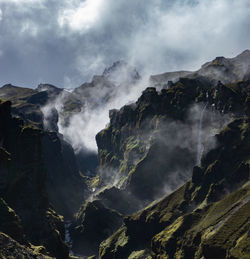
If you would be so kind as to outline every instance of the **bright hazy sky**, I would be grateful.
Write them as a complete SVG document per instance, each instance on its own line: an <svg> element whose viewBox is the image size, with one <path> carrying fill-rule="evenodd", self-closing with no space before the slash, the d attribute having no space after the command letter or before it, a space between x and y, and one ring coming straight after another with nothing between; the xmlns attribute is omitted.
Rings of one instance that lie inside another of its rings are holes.
<svg viewBox="0 0 250 259"><path fill-rule="evenodd" d="M244 0L106 0L0 0L0 86L9 83L20 86L35 87L40 83L50 83L60 87L74 87L90 80L93 74L101 74L104 68L121 59L135 65L141 73L153 74L180 69L191 70L199 68L201 64L218 56L232 57L250 47L250 0Z"/></svg>

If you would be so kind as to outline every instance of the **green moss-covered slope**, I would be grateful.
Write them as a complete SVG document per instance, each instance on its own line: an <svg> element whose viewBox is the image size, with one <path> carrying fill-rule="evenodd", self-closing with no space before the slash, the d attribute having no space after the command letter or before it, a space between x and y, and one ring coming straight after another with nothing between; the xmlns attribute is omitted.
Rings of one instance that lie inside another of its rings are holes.
<svg viewBox="0 0 250 259"><path fill-rule="evenodd" d="M249 209L250 195L249 191L250 153L250 119L244 119L236 119L217 135L218 146L202 158L201 167L194 167L192 180L158 202L151 205L134 215L126 217L124 226L100 245L99 258L127 258L137 251L145 250L153 258L249 258Z"/></svg>

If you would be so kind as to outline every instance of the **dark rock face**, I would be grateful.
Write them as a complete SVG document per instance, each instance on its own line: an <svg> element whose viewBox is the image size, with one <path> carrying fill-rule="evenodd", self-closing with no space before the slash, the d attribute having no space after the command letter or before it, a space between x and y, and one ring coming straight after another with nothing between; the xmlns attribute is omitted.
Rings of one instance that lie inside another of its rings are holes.
<svg viewBox="0 0 250 259"><path fill-rule="evenodd" d="M99 254L101 258L108 258L112 257L127 258L134 251L150 249L151 258L155 258L158 256L165 258L173 258L180 254L185 258L200 258L203 256L206 258L240 258L249 255L249 251L247 243L249 239L248 235L249 223L247 219L249 212L250 197L249 181L250 169L249 165L250 151L249 145L250 127L250 120L248 118L235 120L224 129L217 137L219 145L202 158L202 162L200 167L195 167L192 179L176 191L167 196L157 203L134 215L125 218L125 226L101 244ZM236 242L239 242L236 246L232 245ZM119 242L122 238L123 242Z"/></svg>
<svg viewBox="0 0 250 259"><path fill-rule="evenodd" d="M157 198L161 197L164 188L166 184L173 190L177 188L180 182L184 183L192 174L192 168L195 164L195 154L182 143L178 142L173 145L170 140L175 138L176 131L180 131L183 126L186 131L192 122L188 119L188 109L196 102L207 102L206 108L210 110L209 114L217 111L225 113L244 114L244 100L247 96L244 92L247 87L239 87L239 94L235 95L232 86L225 86L220 83L215 87L201 81L192 79L181 79L169 89L157 92L155 88L147 88L135 104L125 106L120 110L110 110L110 125L96 136L99 151L100 171L100 179L99 186L102 190L94 192L94 196L98 199L100 203L125 215L138 211ZM104 258L110 258L114 256L120 258L127 258L130 254L136 257L137 254L148 254L150 246L148 245L155 234L159 233L167 224L161 221L155 211L152 220L147 220L144 215L141 220L133 222L129 217L125 217L125 229L121 228L101 245L100 255ZM176 211L180 214L187 210L188 204L186 200L188 196L182 200L177 199L172 206L176 206ZM196 166L196 179L201 180L201 168ZM207 115L205 123L209 124L214 118ZM227 104L228 94L232 99L230 110ZM83 228L79 221L76 228ZM87 242L82 238L82 245ZM77 239L81 239L80 231ZM84 215L83 210L78 215ZM179 123L173 125L175 121ZM170 216L170 221L174 218ZM181 190L186 192L185 188Z"/></svg>
<svg viewBox="0 0 250 259"><path fill-rule="evenodd" d="M84 206L82 207L78 213L77 220L74 227L72 225L71 235L73 239L73 245L72 250L78 254L91 255L96 254L98 251L99 243L106 238L116 231L120 227L122 223L122 218L120 214L115 211L105 207L101 202L97 201L89 202Z"/></svg>
<svg viewBox="0 0 250 259"><path fill-rule="evenodd" d="M63 90L52 85L46 84L40 84L37 89L33 90L34 89L23 88L10 85L3 86L0 90L0 95L10 99L13 103L12 113L22 118L23 122L19 121L25 125L32 125L41 129L45 126L54 132L47 132L41 135L42 142L41 155L44 159L44 169L46 172L46 187L48 191L49 201L58 212L68 218L72 218L74 213L78 210L84 198L85 187L82 178L79 173L79 170L74 152L71 146L58 134L58 128L57 124L59 119L59 115L56 109L52 109L48 116L45 117L41 111L41 108L48 102L52 102L58 96L62 94Z"/></svg>
<svg viewBox="0 0 250 259"><path fill-rule="evenodd" d="M17 241L22 244L27 244L26 238L24 233L22 223L20 217L17 215L16 214L14 210L9 207L8 206L6 202L1 198L0 199L0 217L1 223L0 227L0 231L5 233Z"/></svg>
<svg viewBox="0 0 250 259"><path fill-rule="evenodd" d="M49 200L53 206L56 211L68 219L72 219L74 214L76 213L83 202L85 197L85 192L87 188L82 177L80 176L74 152L71 146L60 137L54 132L46 132L43 138L43 154L45 163L45 167L47 171L46 185L48 193Z"/></svg>
<svg viewBox="0 0 250 259"><path fill-rule="evenodd" d="M63 218L57 215L50 206L46 192L46 172L44 164L44 160L42 154L42 143L43 133L40 129L24 126L22 121L11 117L10 109L10 102L4 102L0 104L0 138L2 145L1 160L5 160L7 164L0 173L2 181L2 197L14 211L9 210L13 219L11 224L15 224L19 226L19 233L18 241L23 242L21 232L22 227L25 235L28 241L35 245L44 245L50 254L59 258L67 258L68 254L68 249L66 245L63 241L64 237L64 229ZM11 225L7 230L8 234L15 238L11 230ZM6 212L6 204L2 201L3 208ZM12 219L7 215L6 218Z"/></svg>
<svg viewBox="0 0 250 259"><path fill-rule="evenodd" d="M170 135L174 139L176 134L170 134L171 121L178 121L184 125L190 123L187 117L189 107L196 103L203 102L203 108L209 111L204 120L204 124L211 124L215 121L217 126L221 123L212 115L218 112L237 119L229 125L216 136L217 148L207 153L206 148L207 140L203 140L206 155L201 159L201 166L194 166L192 179L180 188L154 205L150 206L138 213L124 218L125 225L101 244L99 252L100 258L141 258L142 253L147 258L174 258L181 255L185 258L199 258L203 257L238 258L250 252L245 251L248 238L246 218L249 200L249 188L247 184L249 177L249 118L249 81L243 81L227 84L219 82L215 85L207 80L199 79L181 78L168 89L164 89L159 93L153 88L147 88L135 104L123 107L120 111L116 110L110 111L110 123L108 127L99 133L96 137L99 150L100 172L101 181L105 182L107 171L116 180L115 187L105 189L96 196L110 208L114 208L126 215L126 210L123 206L112 205L118 199L124 197L123 193L127 193L126 207L129 208L130 200L147 201L134 203L134 211L141 209L140 204L146 205L149 201L153 201L166 182L169 185L176 174L171 175L171 171L176 172L185 170L192 172L192 168L195 164L193 154L180 143L174 149L163 139ZM239 215L243 215L239 223L242 227L238 234L231 237L232 231L236 231L237 227L235 220ZM229 225L224 223L229 219L232 223L232 227L221 241L223 231L227 231ZM138 157L134 164L131 159L135 150ZM184 173L183 182L187 181L190 174ZM223 229L211 228L214 224L220 225ZM236 240L240 240L239 246L232 248ZM220 206L227 208L225 212L219 210ZM214 210L219 211L214 217L211 216ZM228 201L233 197L234 201L229 205ZM236 211L230 212L235 205ZM217 59L224 64L224 59ZM226 245L226 238L231 241ZM166 128L160 127L166 123ZM180 128L175 130L181 132ZM205 227L201 228L204 223Z"/></svg>
<svg viewBox="0 0 250 259"><path fill-rule="evenodd" d="M45 258L44 253L43 255L44 249L43 247L38 247L36 248L38 249L34 250L23 245L22 245L12 238L5 234L0 232L0 257L3 258L9 258L10 254L12 258L25 258L30 259ZM47 258L51 258L49 257L47 256Z"/></svg>
<svg viewBox="0 0 250 259"><path fill-rule="evenodd" d="M17 256L28 258L42 258L47 255L59 258L68 258L68 248L63 241L65 235L63 218L56 213L62 214L72 223L66 227L67 239L70 232L73 253L88 256L99 253L99 258L119 258L123 259L156 258L250 258L249 237L250 185L249 181L250 165L250 110L249 51L246 51L232 60L220 57L203 65L199 71L193 72L183 71L161 75L160 79L155 77L159 88L166 88L158 91L153 87L146 88L136 103L126 105L119 110L110 110L110 124L96 136L99 161L99 173L95 178L91 174L81 177L78 170L87 171L94 162L94 156L82 154L76 157L72 148L57 131L58 119L63 113L66 127L71 115L80 111L87 104L100 109L117 94L116 86L124 87L129 81L133 88L140 77L136 69L128 69L127 64L123 62L116 62L99 76L94 76L92 82L84 84L72 92L66 92L48 84L40 85L36 90L22 89L9 85L0 88L0 96L6 96L14 102L13 112L25 120L12 118L10 102L0 102L0 257ZM62 114L55 109L46 117L40 116L41 108L51 97L55 98L64 94ZM46 118L52 131L45 132L41 123ZM231 121L221 131L221 127L229 117ZM213 146L210 137L212 130L215 135ZM100 97L98 90L105 94ZM73 214L78 210L73 221ZM204 134L200 133L203 126Z"/></svg>
<svg viewBox="0 0 250 259"><path fill-rule="evenodd" d="M241 99L232 93L232 103L234 104L229 107L226 101L229 97L224 97L225 93L225 89L219 90L222 86L221 82L218 86L212 88L206 83L196 80L183 78L167 90L163 89L160 93L154 88L147 88L135 104L124 106L120 111L116 110L110 110L110 125L105 129L96 135L96 139L99 150L100 174L101 184L112 184L130 194L127 197L138 202L131 201L130 204L134 204L134 212L155 199L160 197L164 190L166 184L170 190L173 190L186 181L191 175L192 168L195 164L196 150L191 148L191 145L197 147L197 136L193 141L192 131L194 126L192 120L190 121L188 110L196 103L203 102L203 107L207 101L207 110L210 111L206 118L206 124L209 124L213 118L209 114L217 110L225 112L232 111L244 114L244 107L241 100L245 98L244 94ZM190 139L187 144L182 143L186 141L185 136ZM131 206L128 206L129 212L131 214ZM223 85L230 92L230 88ZM124 213L124 208L120 212ZM207 142L204 138L203 143ZM117 209L117 206L111 208Z"/></svg>
<svg viewBox="0 0 250 259"><path fill-rule="evenodd" d="M45 103L47 98L46 94L44 93L41 94L37 92L38 91L32 89L19 87L10 84L4 86L0 88L0 98L3 98L5 100L10 100L12 103L12 113L17 116L23 119L27 124L31 124L38 127L42 128L43 122L43 115L41 111L40 110L40 105Z"/></svg>

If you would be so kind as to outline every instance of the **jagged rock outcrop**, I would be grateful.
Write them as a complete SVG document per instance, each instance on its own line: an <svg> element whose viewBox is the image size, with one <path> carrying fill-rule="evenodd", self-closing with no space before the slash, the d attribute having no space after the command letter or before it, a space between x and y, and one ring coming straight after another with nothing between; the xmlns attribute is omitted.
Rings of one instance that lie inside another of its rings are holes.
<svg viewBox="0 0 250 259"><path fill-rule="evenodd" d="M25 236L22 224L20 217L16 214L14 210L10 208L6 202L1 198L0 199L0 231L10 236L17 241L22 244L26 244L27 245L28 243Z"/></svg>
<svg viewBox="0 0 250 259"><path fill-rule="evenodd" d="M187 116L189 107L196 101L208 101L205 93L212 91L207 85L192 79L182 79L168 90L163 90L159 93L155 88L147 88L135 104L124 106L120 111L114 110L110 111L110 125L96 136L99 152L100 169L99 180L95 186L93 196L102 204L108 208L115 210L125 215L132 213L141 209L157 198L174 189L186 181L191 177L192 168L195 164L196 152L188 147L191 142L186 144L182 143L186 137L191 137L186 133L192 125ZM88 222L83 224L75 222L76 228L82 228L88 224L94 224L94 218L90 218ZM81 241L83 247L86 243L86 237L79 231L76 239ZM174 138L178 129L183 138L176 140L175 144L171 139ZM217 106L213 108L211 99L211 109L217 109ZM78 215L83 215L84 211L80 211ZM208 116L207 120L213 119ZM115 229L110 228L111 232ZM96 233L95 229L92 233Z"/></svg>
<svg viewBox="0 0 250 259"><path fill-rule="evenodd" d="M96 200L92 202L89 202L80 209L77 216L77 220L71 228L71 235L73 239L73 244L72 248L74 252L78 254L89 255L97 254L99 245L102 241L113 233L121 226L122 222L122 216L117 212L106 207L99 201Z"/></svg>
<svg viewBox="0 0 250 259"><path fill-rule="evenodd" d="M42 259L47 258L45 259L53 258L49 256L48 255L44 256L44 248L42 247L34 247L30 248L23 245L22 245L4 233L0 232L0 257L3 258L13 258Z"/></svg>
<svg viewBox="0 0 250 259"><path fill-rule="evenodd" d="M84 184L83 179L79 173L78 162L75 156L74 151L70 145L64 140L62 136L58 134L58 128L57 124L59 119L58 113L56 109L52 109L47 116L44 116L42 109L47 102L51 102L63 93L63 89L58 88L52 85L46 84L40 84L37 89L32 89L17 87L9 84L0 88L0 95L12 101L12 113L20 118L24 121L24 125L32 125L41 129L42 129L46 126L52 131L43 133L42 140L42 155L44 158L46 174L46 187L48 191L49 201L59 213L69 218L72 218L74 213L77 211L84 199L84 193L87 188Z"/></svg>
<svg viewBox="0 0 250 259"><path fill-rule="evenodd" d="M94 110L102 109L103 106L116 98L120 91L129 92L130 88L135 86L139 82L141 78L139 74L135 68L129 66L126 62L122 61L114 62L112 66L105 69L102 75L97 75L93 76L91 83L85 83L78 87L74 89L73 94L80 97L81 102L84 104L84 109L88 108L89 110L96 109Z"/></svg>
<svg viewBox="0 0 250 259"><path fill-rule="evenodd" d="M42 96L41 100L40 101L39 97L41 97L36 90L28 88L24 88L15 86L8 84L0 88L0 98L11 101L12 103L12 112L17 116L18 116L24 120L27 124L31 124L33 125L41 128L42 126L43 119L43 115L40 109L40 102L44 104L45 102L44 98L46 98L46 96ZM38 93L38 98L35 96L37 96Z"/></svg>
<svg viewBox="0 0 250 259"><path fill-rule="evenodd" d="M249 227L249 212L250 198L249 179L250 167L249 163L250 153L249 143L250 129L250 120L246 119L238 119L229 124L217 137L219 145L202 158L201 167L194 167L192 180L161 200L138 213L125 218L125 225L100 245L99 258L128 258L133 255L133 258L142 258L134 256L141 251L150 258L175 258L179 256L183 258L247 258L250 252L248 248L249 237L248 233Z"/></svg>
<svg viewBox="0 0 250 259"><path fill-rule="evenodd" d="M167 90L163 89L161 92L157 92L155 88L147 88L135 104L124 106L120 111L114 110L110 110L110 125L105 129L96 135L96 139L99 150L100 172L101 185L114 185L118 188L125 189L126 195L135 201L127 202L135 205L133 210L138 210L139 206L144 206L151 201L162 195L167 185L170 191L174 189L182 182L183 184L191 175L191 171L196 162L196 154L197 150L190 147L191 145L197 146L198 131L197 136L192 136L194 129L198 130L199 120L195 122L190 119L190 109L194 104L199 102L208 103L207 109L211 111L207 115L205 124L209 124L216 119L212 111L231 112L244 114L244 106L242 102L247 96L241 93L235 94L230 88L219 83L216 87L211 88L210 85L195 79L185 79L183 78ZM227 89L231 93L232 105L228 105ZM106 205L108 204L107 197L104 197ZM128 210L131 214L131 206L128 205ZM244 91L246 87L238 87ZM175 135L178 130L178 139ZM120 212L124 213L124 207ZM216 127L220 128L219 122ZM250 85L246 81L245 85ZM112 199L110 194L108 199ZM117 206L112 208L117 210Z"/></svg>
<svg viewBox="0 0 250 259"><path fill-rule="evenodd" d="M110 112L110 125L95 137L99 148L100 172L101 182L111 183L106 175L110 173L115 187L108 187L95 195L108 206L124 213L124 207L113 205L115 200L123 197L123 192L127 193L128 200L124 203L129 209L129 199L142 201L133 204L135 211L139 209L141 204L145 205L159 196L164 183L171 186L171 180L173 184L172 191L178 186L171 178L176 176L176 172L183 172L183 183L187 180L195 164L193 152L183 149L185 141L178 143L177 134L186 123L191 126L188 117L188 109L196 103L203 102L203 108L199 111L208 110L204 120L204 125L212 125L218 129L223 125L216 114L227 114L227 118L244 117L231 124L217 136L217 140L220 144L217 150L221 150L221 156L215 161L204 162L216 151L209 152L203 159L200 167L196 166L193 171L193 180L188 182L178 190L155 205L150 206L141 212L132 216L124 217L125 225L100 245L100 258L142 258L162 256L162 258L173 258L180 254L187 258L199 257L203 255L203 243L198 237L202 232L193 237L196 248L184 247L192 232L186 222L194 220L195 224L205 218L209 207L208 203L224 204L225 190L229 189L232 193L239 191L244 193L243 202L240 197L234 205L243 204L249 195L247 189L241 190L241 186L248 181L249 173L249 165L248 160L242 160L246 155L249 160L249 142L248 138L249 124L247 117L249 113L249 81L242 81L225 85L219 82L214 86L206 80L182 78L168 89L164 89L159 93L153 88L147 88L135 104L123 107L120 111L114 110ZM175 220L179 230L180 239L174 239L170 236L170 243L158 249L154 245L158 237L162 238L166 233L159 233L166 228L170 234L175 227ZM247 238L246 233L247 226L243 218L244 242L240 244L240 253L244 253ZM208 153L206 146L209 139L208 132L206 132L207 137L203 139L204 154ZM203 214L200 218L193 212L201 205ZM182 123L171 132L171 121ZM177 150L170 148L171 138L175 138ZM130 157L134 155L132 151L136 151L138 161L133 164ZM180 241L184 232L187 231L187 241L183 241L183 249ZM226 247L223 253L231 254ZM211 224L212 226L220 218L216 218ZM235 149L241 151L236 157ZM206 176L201 174L202 170L206 172ZM231 216L225 213L224 218ZM234 238L241 238L240 234ZM170 252L163 252L168 248ZM191 214L186 217L187 212ZM214 165L214 170L210 171ZM234 146L238 142L238 146Z"/></svg>
<svg viewBox="0 0 250 259"><path fill-rule="evenodd" d="M74 214L76 213L88 194L86 185L83 178L80 176L75 155L72 147L66 142L57 133L53 132L46 132L43 138L43 155L45 163L45 167L47 172L46 182L46 186L50 203L51 203L56 211L68 219L72 219Z"/></svg>
<svg viewBox="0 0 250 259"><path fill-rule="evenodd" d="M44 161L42 147L43 132L39 129L23 125L23 121L16 118L12 118L11 113L11 102L0 102L0 127L1 155L1 159L7 162L0 172L1 186L1 196L8 203L2 202L3 216L6 215L5 220L9 220L9 224L3 225L1 231L5 231L19 242L24 242L22 233L24 233L27 241L35 245L43 245L51 255L61 258L68 258L68 249L64 241L64 227L63 218L60 216L50 207L46 191L46 171L44 165ZM16 234L13 234L13 225L18 226Z"/></svg>

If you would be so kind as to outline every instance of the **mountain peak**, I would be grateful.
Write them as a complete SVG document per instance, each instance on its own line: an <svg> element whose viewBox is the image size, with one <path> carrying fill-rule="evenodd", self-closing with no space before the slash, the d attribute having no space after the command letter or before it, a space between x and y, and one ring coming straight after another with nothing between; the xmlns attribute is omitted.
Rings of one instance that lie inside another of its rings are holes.
<svg viewBox="0 0 250 259"><path fill-rule="evenodd" d="M114 62L111 66L105 69L102 75L103 76L109 80L117 84L132 83L134 83L141 78L138 72L135 68L131 66L126 62L122 60L121 60Z"/></svg>
<svg viewBox="0 0 250 259"><path fill-rule="evenodd" d="M51 84L45 84L47 83L43 84L41 84L43 83L39 84L36 90L40 92L42 91L46 91L51 94L58 94L62 92L64 90L62 89L57 87Z"/></svg>
<svg viewBox="0 0 250 259"><path fill-rule="evenodd" d="M10 84L6 84L1 87L3 89L16 88L18 87L16 86L15 86L9 83Z"/></svg>
<svg viewBox="0 0 250 259"><path fill-rule="evenodd" d="M250 58L250 49L249 51L248 49L244 51L240 54L235 57L234 60L236 60L240 62L249 62Z"/></svg>

